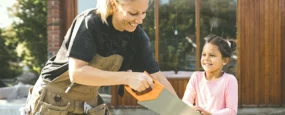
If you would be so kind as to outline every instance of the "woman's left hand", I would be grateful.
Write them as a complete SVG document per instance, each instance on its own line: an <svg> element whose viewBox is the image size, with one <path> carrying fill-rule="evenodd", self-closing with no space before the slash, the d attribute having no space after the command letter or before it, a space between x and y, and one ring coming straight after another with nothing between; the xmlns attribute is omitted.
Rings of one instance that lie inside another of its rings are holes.
<svg viewBox="0 0 285 115"><path fill-rule="evenodd" d="M192 108L197 111L202 115L213 115L211 113L207 111L202 108L197 106L193 106Z"/></svg>

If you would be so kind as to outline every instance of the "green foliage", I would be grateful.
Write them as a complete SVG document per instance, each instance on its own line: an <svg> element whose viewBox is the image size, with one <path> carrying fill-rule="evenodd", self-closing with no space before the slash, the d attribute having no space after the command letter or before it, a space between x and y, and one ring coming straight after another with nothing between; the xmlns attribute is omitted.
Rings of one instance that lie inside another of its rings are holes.
<svg viewBox="0 0 285 115"><path fill-rule="evenodd" d="M20 67L16 64L11 63L17 59L17 58L13 49L12 46L6 45L9 37L5 36L5 35L0 28L0 31L0 61L0 71L1 75L0 77L1 79L6 78L12 78L18 76L21 72L21 70Z"/></svg>
<svg viewBox="0 0 285 115"><path fill-rule="evenodd" d="M31 67L35 72L39 73L41 68L43 67L47 59L47 26L46 22L47 16L47 0L18 0L16 4L14 4L14 6L9 9L9 12L15 17L20 20L16 23L13 23L12 28L13 26L13 31L16 33L15 38L10 41L11 46L17 47L17 51L18 55L23 63ZM17 41L15 42L12 41Z"/></svg>
<svg viewBox="0 0 285 115"><path fill-rule="evenodd" d="M168 4L160 4L159 9L159 65L162 70L185 70L189 69L188 65L190 60L185 58L190 55L193 48L189 42L184 38L189 37L194 37L195 29L195 7L194 0L170 0ZM149 36L150 36L152 45L154 45L155 39L154 14L154 9L152 6L148 11L143 27ZM176 30L179 34L174 34Z"/></svg>
<svg viewBox="0 0 285 115"><path fill-rule="evenodd" d="M0 61L1 59L0 63L1 67L0 65L0 73L2 74L1 77L4 73L4 76L8 76L6 75L7 73L5 72L9 71L9 64L8 62L10 57L4 43L5 43L5 40L2 35L2 30L0 30L0 35L1 33L0 39L0 53L1 51L0 56Z"/></svg>
<svg viewBox="0 0 285 115"><path fill-rule="evenodd" d="M232 0L206 0L202 2L201 3L201 12L200 16L201 16L200 22L201 30L201 34L202 38L210 34L213 34L221 36L225 38L236 38L236 7L237 3L236 3Z"/></svg>

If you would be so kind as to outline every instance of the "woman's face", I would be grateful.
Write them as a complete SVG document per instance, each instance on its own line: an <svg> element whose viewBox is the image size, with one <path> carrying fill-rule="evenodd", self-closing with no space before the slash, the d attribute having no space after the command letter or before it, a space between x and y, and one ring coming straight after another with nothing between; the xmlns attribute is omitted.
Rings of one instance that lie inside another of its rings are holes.
<svg viewBox="0 0 285 115"><path fill-rule="evenodd" d="M123 31L133 32L136 28L138 25L143 23L143 19L145 18L147 9L148 9L149 0L131 0L124 2L120 2L120 0L114 0L112 5L114 10L112 22L116 30ZM119 2L114 2L117 1Z"/></svg>

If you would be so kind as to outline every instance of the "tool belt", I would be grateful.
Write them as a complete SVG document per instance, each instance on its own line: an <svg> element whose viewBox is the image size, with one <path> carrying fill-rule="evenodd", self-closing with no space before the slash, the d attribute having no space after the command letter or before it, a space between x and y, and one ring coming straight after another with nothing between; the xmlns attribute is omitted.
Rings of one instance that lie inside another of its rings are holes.
<svg viewBox="0 0 285 115"><path fill-rule="evenodd" d="M40 77L34 87L30 89L26 107L22 109L21 113L28 115L60 115L77 114L100 115L108 115L109 111L107 107L104 103L98 92L99 86L89 86L71 83L69 79L68 70L58 77L51 81L49 81ZM115 54L107 57L103 57L97 54L88 65L104 70L109 71L118 71L121 65L123 60L122 56Z"/></svg>

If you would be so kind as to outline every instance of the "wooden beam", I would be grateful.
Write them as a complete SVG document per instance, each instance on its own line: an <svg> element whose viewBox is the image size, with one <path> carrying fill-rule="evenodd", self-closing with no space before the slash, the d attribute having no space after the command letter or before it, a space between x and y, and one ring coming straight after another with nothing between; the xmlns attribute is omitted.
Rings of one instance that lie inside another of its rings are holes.
<svg viewBox="0 0 285 115"><path fill-rule="evenodd" d="M155 0L155 58L157 62L158 64L159 62L159 0Z"/></svg>
<svg viewBox="0 0 285 115"><path fill-rule="evenodd" d="M196 70L199 71L200 69L200 60L199 62L200 58L200 0L196 0L195 11L195 16L196 24L195 22L196 32L196 46L197 44L196 51Z"/></svg>
<svg viewBox="0 0 285 115"><path fill-rule="evenodd" d="M280 90L282 94L281 93L282 102L281 102L284 107L285 105L285 83L284 85L285 79L285 59L284 61L285 57L285 45L281 45L281 73L282 71L281 76L281 84L282 82L281 90ZM284 44L285 42L285 0L280 0L280 8L281 12L280 10L281 15L280 13L281 17L281 40L280 44Z"/></svg>
<svg viewBox="0 0 285 115"><path fill-rule="evenodd" d="M62 22L66 25L63 25L64 29L64 32L65 34L71 25L73 20L76 16L78 13L78 0L64 0L64 6L63 11L64 9L64 14L62 14L64 17L65 22Z"/></svg>
<svg viewBox="0 0 285 115"><path fill-rule="evenodd" d="M240 45L241 37L241 16L240 14L242 9L241 8L241 1L239 0L237 2L237 51L238 53L236 54L240 54L241 50L240 52L241 48L240 50L241 43ZM241 83L242 77L240 77L241 75L241 68L240 70L241 66L240 67L241 62L240 57L242 56L238 55L236 56L238 56L237 63L237 73L238 87L239 85L238 90L239 90L238 93L239 91L238 96L238 103L240 107L241 103L242 97L241 93L242 95L241 88L242 90L241 85L242 87Z"/></svg>

